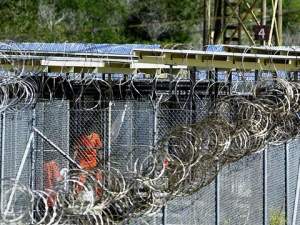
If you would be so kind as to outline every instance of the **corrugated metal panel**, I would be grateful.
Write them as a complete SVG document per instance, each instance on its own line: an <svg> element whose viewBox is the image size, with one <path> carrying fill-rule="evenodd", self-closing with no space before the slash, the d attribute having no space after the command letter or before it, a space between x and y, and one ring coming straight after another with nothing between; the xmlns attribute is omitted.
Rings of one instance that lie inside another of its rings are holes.
<svg viewBox="0 0 300 225"><path fill-rule="evenodd" d="M0 50L13 50L17 51L19 50L28 51L51 52L79 53L90 53L107 54L130 55L134 49L140 48L147 49L156 49L160 47L159 45L132 44L99 44L77 43L2 43L0 46Z"/></svg>

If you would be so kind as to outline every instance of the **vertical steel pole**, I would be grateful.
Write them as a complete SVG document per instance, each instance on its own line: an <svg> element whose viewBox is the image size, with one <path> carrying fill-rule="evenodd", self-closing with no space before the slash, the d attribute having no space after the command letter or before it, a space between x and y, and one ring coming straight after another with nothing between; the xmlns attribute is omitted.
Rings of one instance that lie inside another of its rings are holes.
<svg viewBox="0 0 300 225"><path fill-rule="evenodd" d="M153 134L154 132L153 146L156 147L158 139L158 116L160 104L160 102L162 99L163 95L162 94L156 102L154 108L154 123Z"/></svg>
<svg viewBox="0 0 300 225"><path fill-rule="evenodd" d="M277 19L278 33L278 41L277 45L281 46L283 43L283 25L282 27L283 23L282 7L283 1L281 0L278 1L277 15Z"/></svg>
<svg viewBox="0 0 300 225"><path fill-rule="evenodd" d="M5 146L5 137L6 133L5 132L6 114L4 113L2 113L1 116L1 127L2 131L1 142L1 189L0 187L1 195L1 207L0 205L1 214L3 213L2 210L4 206L3 197L4 192L3 187L3 183L2 179L3 179L5 175L4 172L4 168Z"/></svg>
<svg viewBox="0 0 300 225"><path fill-rule="evenodd" d="M300 159L299 161L298 170L297 183L296 190L296 194L294 203L294 207L292 221L292 225L298 225L296 224L297 220L298 206L299 202L300 188Z"/></svg>
<svg viewBox="0 0 300 225"><path fill-rule="evenodd" d="M5 217L8 213L10 209L11 205L13 201L13 198L17 189L17 186L21 177L21 175L23 171L26 161L27 158L29 154L31 149L31 145L34 137L34 131L32 131L29 137L29 139L27 143L26 148L21 161L20 166L18 170L12 191L9 197L8 202L4 213Z"/></svg>
<svg viewBox="0 0 300 225"><path fill-rule="evenodd" d="M215 180L215 223L216 225L220 225L220 173L218 173Z"/></svg>
<svg viewBox="0 0 300 225"><path fill-rule="evenodd" d="M267 0L262 0L261 11L261 25L266 25L267 17L266 19L267 15ZM261 42L261 45L265 45L266 43L263 39Z"/></svg>
<svg viewBox="0 0 300 225"><path fill-rule="evenodd" d="M268 215L267 208L268 204L267 200L267 178L268 172L267 167L268 153L267 155L268 147L270 146L267 146L265 150L263 152L263 225L268 225Z"/></svg>
<svg viewBox="0 0 300 225"><path fill-rule="evenodd" d="M193 95L193 88L196 82L196 72L197 70L194 66L190 72L190 79L191 81L189 101L190 101L190 123L193 124L196 122L196 114L194 113L196 109L196 105L192 95Z"/></svg>
<svg viewBox="0 0 300 225"><path fill-rule="evenodd" d="M224 20L225 22L224 10L222 10L224 6L224 1L222 0L215 0L215 2L214 17L216 18L214 23L214 27L213 42L215 44L219 44L217 43L223 42L222 32L224 28Z"/></svg>
<svg viewBox="0 0 300 225"><path fill-rule="evenodd" d="M256 84L259 78L259 71L257 70L255 70L255 84Z"/></svg>
<svg viewBox="0 0 300 225"><path fill-rule="evenodd" d="M272 41L273 32L275 24L276 16L277 9L278 5L278 1L280 0L274 0L275 2L274 4L273 0L272 1L273 3L273 12L270 31L268 42L268 46L270 46Z"/></svg>
<svg viewBox="0 0 300 225"><path fill-rule="evenodd" d="M202 41L203 46L210 44L211 40L210 41L211 37L211 0L205 0L204 3L204 12L203 29L203 43Z"/></svg>
<svg viewBox="0 0 300 225"><path fill-rule="evenodd" d="M160 104L160 102L162 99L163 95L162 94L156 102L155 101L154 110L154 119L153 136L153 144L154 150L157 145L158 137L158 116ZM162 225L164 225L166 224L166 210L167 212L166 206L163 206L161 210L162 216L162 221L161 219Z"/></svg>
<svg viewBox="0 0 300 225"><path fill-rule="evenodd" d="M131 161L132 163L133 155L133 128L134 130L133 123L133 105L131 101L130 104L130 112L129 110L130 114L129 113L130 117L130 143L129 150L131 153ZM126 111L126 108L125 109Z"/></svg>
<svg viewBox="0 0 300 225"><path fill-rule="evenodd" d="M107 163L109 172L110 170L111 164L110 159L111 161L111 130L112 120L111 122L112 118L112 103L110 100L109 105L108 118L109 116L108 121L108 156Z"/></svg>
<svg viewBox="0 0 300 225"><path fill-rule="evenodd" d="M286 142L284 143L285 153L285 223L286 225L288 224L289 214L288 206L289 202L289 152L288 143Z"/></svg>
<svg viewBox="0 0 300 225"><path fill-rule="evenodd" d="M35 177L36 161L36 147L35 134L33 140L33 141L31 149L31 178L30 176L31 189L34 189L35 187ZM32 126L35 127L36 127L36 110L34 107L32 114Z"/></svg>
<svg viewBox="0 0 300 225"><path fill-rule="evenodd" d="M37 153L36 148L36 141L37 141L35 137L35 132L33 135L33 139L31 147L31 168L30 185L31 189L34 190L36 185L36 178L35 180L36 175L35 171L36 171L36 158ZM31 125L34 127L36 127L36 107L34 107L32 111L32 118ZM32 217L31 221L32 225L34 223L34 219Z"/></svg>

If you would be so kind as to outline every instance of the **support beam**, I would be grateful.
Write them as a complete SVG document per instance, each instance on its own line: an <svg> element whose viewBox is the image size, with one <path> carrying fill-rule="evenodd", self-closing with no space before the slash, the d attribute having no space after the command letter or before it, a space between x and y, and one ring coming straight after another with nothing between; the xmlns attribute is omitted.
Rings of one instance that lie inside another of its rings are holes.
<svg viewBox="0 0 300 225"><path fill-rule="evenodd" d="M3 163L5 159L5 154L6 144L5 139L6 141L6 115L3 111L3 113L1 113L1 182L0 180L1 186L1 190L4 184L3 179L5 177L4 170L4 163ZM3 213L2 209L4 209L4 194L2 190L0 194L1 199L0 210L1 210L1 214Z"/></svg>
<svg viewBox="0 0 300 225"><path fill-rule="evenodd" d="M35 127L31 128L43 139L49 144L56 150L65 158L70 162L77 167L77 168L82 169L82 167L66 153L54 143L48 138L40 131Z"/></svg>
<svg viewBox="0 0 300 225"><path fill-rule="evenodd" d="M295 197L294 204L292 220L292 225L297 225L297 221L298 209L300 193L300 159L299 161L298 168L298 172L297 181Z"/></svg>
<svg viewBox="0 0 300 225"><path fill-rule="evenodd" d="M252 45L255 45L255 42L252 37L247 28L243 22L243 21L235 10L235 9L230 6L230 7L234 13L236 18L237 18L240 24L244 30L249 40L251 41Z"/></svg>
<svg viewBox="0 0 300 225"><path fill-rule="evenodd" d="M17 187L19 183L21 177L25 164L26 161L29 155L31 149L31 145L34 138L34 132L32 131L29 137L21 162L13 185L11 193L9 197L8 202L5 209L4 213L4 217L6 217L8 214L10 210L11 206L13 202L13 199L15 195L16 190L17 192Z"/></svg>
<svg viewBox="0 0 300 225"><path fill-rule="evenodd" d="M10 55L12 61L22 60L28 66L23 70L37 72L35 75L42 71L47 72L67 73L92 74L103 73L112 74L116 73L121 74L135 74L140 72L156 74L160 71L169 72L172 70L180 71L181 69L185 70L189 67L195 67L207 69L214 68L225 69L229 70L233 69L248 70L269 70L274 71L278 70L293 71L300 71L300 48L283 48L238 46L228 45L224 45L224 51L218 52L213 52L193 50L154 49L156 50L142 49L134 49L132 57L135 60L125 60L90 58L85 59L81 57L77 58L75 56L69 57L42 57L45 59L36 58L34 55L23 58L23 55ZM0 54L0 67L7 66L9 71L12 67L8 61L3 61ZM36 62L30 67L29 62ZM33 75L28 73L24 73L24 75ZM274 21L273 30L275 25ZM248 33L250 39L250 33Z"/></svg>
<svg viewBox="0 0 300 225"><path fill-rule="evenodd" d="M248 10L244 16L240 19L240 24L242 25L246 19L247 19L249 14L251 14L254 19L258 25L259 23L253 11L253 10L256 5L258 0L255 0L251 5L251 7L247 1L246 3L246 7L247 5ZM236 29L232 34L229 41L230 42L236 33L236 31L237 33L239 29Z"/></svg>
<svg viewBox="0 0 300 225"><path fill-rule="evenodd" d="M255 21L257 25L261 25L260 24L259 20L258 20L256 15L254 14L253 9L255 5L254 2L251 7L248 2L247 4L246 2L246 5L251 14L251 15ZM256 1L255 2L256 4Z"/></svg>
<svg viewBox="0 0 300 225"><path fill-rule="evenodd" d="M224 1L222 0L216 0L215 3L214 15L215 19L214 29L213 42L215 44L219 44L222 39L223 35L222 30L224 26L224 11L222 10L224 5Z"/></svg>
<svg viewBox="0 0 300 225"><path fill-rule="evenodd" d="M277 45L281 46L283 43L283 23L282 6L282 0L279 0L278 5L277 14L277 18L278 34L278 41Z"/></svg>
<svg viewBox="0 0 300 225"><path fill-rule="evenodd" d="M300 69L300 58L296 56L276 55L259 54L249 53L217 52L211 52L188 50L169 50L165 49L155 50L139 50L135 50L135 55L140 57L139 61L147 63L158 63L170 65L184 65L188 67L194 67L206 69L215 68L231 70L231 69L250 70L262 70L275 71L279 70L290 71L296 71Z"/></svg>
<svg viewBox="0 0 300 225"><path fill-rule="evenodd" d="M203 46L205 46L211 44L211 11L211 0L205 0L204 3L204 12L203 29Z"/></svg>
<svg viewBox="0 0 300 225"><path fill-rule="evenodd" d="M276 14L278 3L279 0L275 0L275 4L274 5L274 0L272 0L273 10L272 18L271 23L270 33L269 35L268 44L270 47L272 40L273 32L275 24L276 18Z"/></svg>
<svg viewBox="0 0 300 225"><path fill-rule="evenodd" d="M267 9L267 0L262 0L261 11L261 24L262 26L266 26ZM263 46L267 43L263 40L261 42L262 47Z"/></svg>

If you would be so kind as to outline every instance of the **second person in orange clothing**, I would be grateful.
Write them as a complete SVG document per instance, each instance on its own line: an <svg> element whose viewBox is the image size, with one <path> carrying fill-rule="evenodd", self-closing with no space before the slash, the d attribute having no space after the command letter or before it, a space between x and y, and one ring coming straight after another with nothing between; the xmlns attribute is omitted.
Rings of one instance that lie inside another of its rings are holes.
<svg viewBox="0 0 300 225"><path fill-rule="evenodd" d="M100 152L103 147L103 141L101 135L94 131L90 133L86 135L86 134L80 136L77 144L75 147L75 159L83 169L93 174L95 181L95 187L96 197L100 197L102 193L102 191L97 182L100 182L102 179L102 175L97 168L97 166L101 166L99 165L101 158L100 156L101 152ZM76 186L75 191L76 194L79 194L83 189L82 185L85 185L87 181L87 175L83 173L84 174L80 174L79 181L81 184Z"/></svg>

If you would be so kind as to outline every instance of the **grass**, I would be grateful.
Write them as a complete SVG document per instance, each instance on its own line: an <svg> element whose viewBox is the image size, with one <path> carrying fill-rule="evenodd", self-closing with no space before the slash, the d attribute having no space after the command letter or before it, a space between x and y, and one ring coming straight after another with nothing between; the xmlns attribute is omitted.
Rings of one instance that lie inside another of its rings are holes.
<svg viewBox="0 0 300 225"><path fill-rule="evenodd" d="M269 225L285 225L285 214L278 210L271 210L270 216Z"/></svg>

